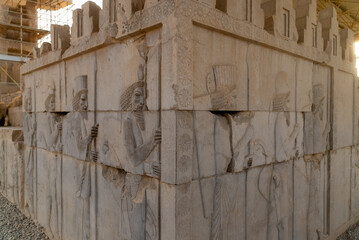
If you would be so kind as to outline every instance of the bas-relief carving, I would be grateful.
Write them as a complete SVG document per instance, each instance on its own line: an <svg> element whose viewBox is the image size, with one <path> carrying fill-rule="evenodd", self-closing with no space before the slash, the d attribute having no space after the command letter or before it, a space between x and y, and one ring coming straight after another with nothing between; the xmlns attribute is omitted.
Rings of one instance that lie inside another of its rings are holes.
<svg viewBox="0 0 359 240"><path fill-rule="evenodd" d="M293 232L296 239L322 239L317 237L324 232L324 227L325 223L323 223L325 207L324 203L325 193L325 172L326 156L322 154L316 155L309 155L294 161L293 169L294 177L294 215Z"/></svg>
<svg viewBox="0 0 359 240"><path fill-rule="evenodd" d="M127 154L126 158L127 162L131 164L133 168L145 167L144 163L148 158L149 156L161 142L161 130L158 128L157 130L153 130L153 136L149 139L144 139L146 128L146 124L144 112L146 108L145 102L146 98L145 92L146 92L144 79L145 77L144 66L140 65L138 69L138 81L129 86L123 93L121 96L120 102L122 110L129 112L124 113L123 130L124 145ZM161 172L159 163L153 162L146 171L160 178Z"/></svg>
<svg viewBox="0 0 359 240"><path fill-rule="evenodd" d="M51 94L46 98L45 103L45 118L41 128L41 132L40 136L44 139L45 146L48 151L46 155L46 168L45 173L48 183L46 191L47 196L46 199L46 206L48 213L45 227L48 234L51 237L59 238L59 208L58 210L59 202L59 197L57 193L58 171L57 163L61 161L62 147L61 133L62 131L62 125L60 117L57 116L55 112L55 92L51 92Z"/></svg>
<svg viewBox="0 0 359 240"><path fill-rule="evenodd" d="M237 78L236 70L235 66L231 65L216 65L212 67L212 72L208 74L207 79L207 91L210 96L211 104L213 110L232 109L236 108L236 100L237 96L236 91L236 82Z"/></svg>
<svg viewBox="0 0 359 240"><path fill-rule="evenodd" d="M307 154L320 153L326 151L327 147L327 142L330 130L330 124L325 115L327 111L326 110L326 99L324 91L324 88L322 84L317 84L313 86L313 99L312 112L304 114L305 120L305 131L304 129L305 137L305 153Z"/></svg>
<svg viewBox="0 0 359 240"><path fill-rule="evenodd" d="M275 129L275 161L280 162L288 160L296 155L296 149L295 142L299 133L303 126L301 126L297 121L292 128L293 123L291 123L291 115L289 111L288 103L290 102L290 92L289 87L287 81L287 74L284 72L278 72L276 80L276 92L272 103L273 105L272 109L277 113L274 129Z"/></svg>
<svg viewBox="0 0 359 240"><path fill-rule="evenodd" d="M270 166L252 169L248 171L247 183L247 205L247 233L248 239L290 239L291 233L292 195L291 174L291 163L287 162Z"/></svg>
<svg viewBox="0 0 359 240"><path fill-rule="evenodd" d="M72 102L73 108L73 112L69 113L64 123L64 128L63 137L68 140L64 144L64 153L86 161L82 166L81 173L81 177L77 187L76 197L82 200L82 222L81 239L90 239L90 208L91 186L90 160L93 161L97 161L98 154L95 150L91 150L91 145L93 141L97 136L98 129L98 125L93 125L89 131L87 127L89 120L87 116L88 99L87 80L87 76L80 76L75 79L76 88L75 89L75 95Z"/></svg>
<svg viewBox="0 0 359 240"><path fill-rule="evenodd" d="M118 226L119 239L124 240L132 239L136 240L145 239L158 239L159 237L158 194L159 192L157 179L147 177L124 172L121 170L109 167L102 166L102 176L106 181L102 184L111 184L111 194L118 207L115 215L110 217L116 217Z"/></svg>

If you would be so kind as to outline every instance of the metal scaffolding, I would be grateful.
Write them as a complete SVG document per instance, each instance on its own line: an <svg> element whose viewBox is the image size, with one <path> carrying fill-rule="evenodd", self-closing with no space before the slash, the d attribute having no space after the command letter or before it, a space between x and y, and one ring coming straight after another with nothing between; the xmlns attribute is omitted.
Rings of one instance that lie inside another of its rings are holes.
<svg viewBox="0 0 359 240"><path fill-rule="evenodd" d="M69 13L72 9L72 0L0 0L0 72L4 73L0 77L0 82L3 82L5 77L8 81L19 82L19 67L14 67L17 61L20 64L32 58L32 48L38 46L40 41L48 36L49 36L51 24L65 25L70 23ZM55 14L55 11L61 11L63 14ZM12 76L17 75L18 77Z"/></svg>

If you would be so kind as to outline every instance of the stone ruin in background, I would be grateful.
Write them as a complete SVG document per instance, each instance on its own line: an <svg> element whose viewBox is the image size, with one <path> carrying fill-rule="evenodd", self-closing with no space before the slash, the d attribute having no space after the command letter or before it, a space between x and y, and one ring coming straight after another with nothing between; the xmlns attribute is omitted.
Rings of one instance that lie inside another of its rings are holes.
<svg viewBox="0 0 359 240"><path fill-rule="evenodd" d="M55 239L273 239L322 239L328 236L335 237L356 221L359 210L359 82L357 78L353 53L353 33L347 29L339 29L335 9L331 8L321 11L317 20L315 1L299 1L294 7L291 0L208 0L145 0L105 0L101 9L91 1L73 12L74 24L70 30L68 26L51 26L51 41L34 50L36 59L22 66L21 72L25 85L23 91L23 140L20 129L9 128L0 130L0 173L1 191L26 214L45 227L47 234Z"/></svg>

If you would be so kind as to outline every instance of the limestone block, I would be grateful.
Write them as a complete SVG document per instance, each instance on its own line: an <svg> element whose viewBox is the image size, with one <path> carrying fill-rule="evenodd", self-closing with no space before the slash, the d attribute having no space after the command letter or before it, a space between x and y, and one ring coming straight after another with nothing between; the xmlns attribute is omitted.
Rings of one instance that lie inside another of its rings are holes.
<svg viewBox="0 0 359 240"><path fill-rule="evenodd" d="M27 77L25 81L32 79L34 79L33 87L34 91L34 107L33 111L40 112L45 112L48 104L54 105L52 111L62 111L61 100L62 99L61 92L61 87L63 79L62 79L64 75L63 70L61 65L54 65L40 71L35 72L30 76Z"/></svg>
<svg viewBox="0 0 359 240"><path fill-rule="evenodd" d="M340 45L342 49L342 59L346 62L352 65L352 67L355 67L354 54L354 33L349 29L342 29L339 31L340 39Z"/></svg>
<svg viewBox="0 0 359 240"><path fill-rule="evenodd" d="M247 110L248 68L244 63L248 60L249 52L247 43L229 36L200 27L195 26L194 29L195 38L193 67L194 73L193 91L194 110Z"/></svg>
<svg viewBox="0 0 359 240"><path fill-rule="evenodd" d="M228 174L221 176L198 180L192 182L192 225L193 223L192 239L198 239L202 240L209 239L245 239L245 183L245 173L241 173L239 174Z"/></svg>
<svg viewBox="0 0 359 240"><path fill-rule="evenodd" d="M312 100L311 96L312 94L313 79L317 77L316 75L313 75L314 70L314 66L312 62L301 59L297 59L296 68L296 111L297 111L311 112ZM300 74L302 73L307 73L305 74Z"/></svg>
<svg viewBox="0 0 359 240"><path fill-rule="evenodd" d="M247 168L270 164L274 161L275 155L275 136L274 129L276 118L276 113L262 112L241 112L239 113L229 115L231 123L231 127L232 131L231 135L232 137L233 161L231 168L232 171L237 172L241 171Z"/></svg>
<svg viewBox="0 0 359 240"><path fill-rule="evenodd" d="M339 27L337 19L337 13L334 7L328 7L328 8L321 10L318 15L318 21L321 23L322 27L322 35L324 42L323 50L328 53L330 57L336 59L339 57L337 56L342 56L341 53L341 48L339 43L340 39L339 32Z"/></svg>
<svg viewBox="0 0 359 240"><path fill-rule="evenodd" d="M62 184L61 179L62 174L61 172L62 158L60 154L49 152L45 150L38 149L37 154L36 177L37 181L37 196L36 201L38 206L36 219L44 227L46 232L48 236L54 236L55 239L59 239L61 235L61 217L62 209L61 198L62 194L61 189Z"/></svg>
<svg viewBox="0 0 359 240"><path fill-rule="evenodd" d="M31 74L24 79L25 85L22 96L23 98L22 103L23 108L23 112L34 112L36 111L35 90L35 80L33 76Z"/></svg>
<svg viewBox="0 0 359 240"><path fill-rule="evenodd" d="M99 155L98 162L106 165L121 169L134 174L146 175L158 178L161 176L161 167L159 157L159 149L161 145L157 139L161 129L159 125L160 121L160 113L145 111L138 114L129 112L115 113L98 113L97 119L99 126L99 131L97 140ZM70 113L64 122L64 131L63 136L69 143L64 145L64 152L76 157L81 156L80 160L87 156L81 151L81 145L76 144L76 138L80 137L81 133L74 133L77 125L81 119L70 116L74 113ZM88 120L83 119L83 124L93 124L94 115L88 112ZM88 152L95 150L92 144ZM72 132L73 136L69 136L69 133ZM89 134L89 127L86 134ZM78 121L76 124L74 121Z"/></svg>
<svg viewBox="0 0 359 240"><path fill-rule="evenodd" d="M177 109L178 110L193 110L194 81L193 60L194 59L193 32L193 28L195 27L190 19L182 16L180 19L171 17L164 24L162 28L162 53L161 82L162 87L161 89L162 109L167 110ZM173 56L178 56L178 58L173 58Z"/></svg>
<svg viewBox="0 0 359 240"><path fill-rule="evenodd" d="M36 114L34 113L24 113L23 118L23 125L24 137L24 141L25 145L32 147L32 146L36 146L36 133L37 127L36 118Z"/></svg>
<svg viewBox="0 0 359 240"><path fill-rule="evenodd" d="M193 111L194 144L193 175L193 179L198 179L212 176L225 174L228 170L232 159L231 142L230 138L231 134L230 129L231 129L229 116L216 115L206 111Z"/></svg>
<svg viewBox="0 0 359 240"><path fill-rule="evenodd" d="M321 24L317 20L317 6L316 1L310 0L304 1L297 1L295 6L296 14L296 26L298 30L299 40L298 38L298 43L303 43L303 45L310 47L314 47L319 49L323 49L323 42L321 28Z"/></svg>
<svg viewBox="0 0 359 240"><path fill-rule="evenodd" d="M264 29L276 36L291 40L296 42L298 39L298 34L295 23L296 21L296 15L295 11L293 7L293 1L277 0L264 0L261 5L264 11L264 15L265 19Z"/></svg>
<svg viewBox="0 0 359 240"><path fill-rule="evenodd" d="M248 49L249 88L249 110L254 111L295 111L295 93L296 71L300 71L299 69L295 70L297 64L294 57L284 54L279 54L279 53L264 47L254 45L250 45ZM301 109L297 109L299 112Z"/></svg>
<svg viewBox="0 0 359 240"><path fill-rule="evenodd" d="M50 152L54 152L61 153L62 151L62 143L63 139L61 139L62 131L62 121L61 116L55 113L45 112L43 113L38 113L36 121L38 126L42 126L36 131L37 147L44 149Z"/></svg>
<svg viewBox="0 0 359 240"><path fill-rule="evenodd" d="M90 110L94 109L94 100L90 99L94 96L94 87L97 92L97 110L112 110L110 111L122 110L126 111L126 109L122 109L120 102L121 96L130 90L132 84L140 81L145 82L144 86L145 92L145 104L149 110L159 110L160 106L160 98L159 94L160 88L160 62L161 64L160 30L155 30L144 35L140 40L117 44L108 47L97 51L95 56L91 55L76 61L71 61L72 66L67 67L69 73L68 77L72 79L79 75L88 74L88 87L90 100L89 105ZM97 63L97 87L95 88L93 80L95 75L94 68L95 60ZM84 66L81 64L88 64L87 68L79 72L79 66ZM72 86L68 86L67 91L70 94ZM108 102L108 95L111 95L113 99ZM99 94L104 92L107 94Z"/></svg>
<svg viewBox="0 0 359 240"><path fill-rule="evenodd" d="M293 188L291 178L292 180L292 161L275 165L249 169L247 175L247 191L246 195L247 209L247 239L290 239L292 235L292 200Z"/></svg>
<svg viewBox="0 0 359 240"><path fill-rule="evenodd" d="M353 146L355 147L352 147L351 169L351 197L350 202L351 204L350 208L351 212L350 211L350 216L355 216L359 211L359 200L358 202L359 196L359 179L358 181L359 175L359 147L357 146Z"/></svg>
<svg viewBox="0 0 359 240"><path fill-rule="evenodd" d="M104 0L103 3L103 7L99 15L99 26L100 30L108 32L110 36L114 37L117 35L118 29L116 22L119 20L120 12L119 6L119 1L117 0Z"/></svg>
<svg viewBox="0 0 359 240"><path fill-rule="evenodd" d="M22 126L23 120L22 107L20 106L21 107L16 107L10 108L8 109L9 125L12 126Z"/></svg>
<svg viewBox="0 0 359 240"><path fill-rule="evenodd" d="M51 25L51 39L52 51L59 50L60 50L63 52L69 48L70 46L70 37L71 37L70 33L70 29L68 25L60 26L62 25Z"/></svg>
<svg viewBox="0 0 359 240"><path fill-rule="evenodd" d="M330 190L330 229L330 233L336 230L343 223L349 220L350 214L350 192L351 184L350 186L351 156L352 152L350 147L336 150L330 152L330 178L329 182Z"/></svg>
<svg viewBox="0 0 359 240"><path fill-rule="evenodd" d="M62 215L63 219L62 238L71 240L80 239L89 239L94 238L96 229L95 222L96 215L95 208L95 202L97 191L95 184L95 165L85 161L79 161L67 156L63 156L62 165L62 200L63 198L62 207Z"/></svg>
<svg viewBox="0 0 359 240"><path fill-rule="evenodd" d="M304 113L305 128L304 129L304 154L310 154L323 153L328 149L329 137L329 133L331 129L330 120L330 98L327 96L330 96L330 78L331 74L329 68L323 67L318 65L314 65L313 70L313 81L312 92L311 96L313 103L312 107L314 111L310 112Z"/></svg>
<svg viewBox="0 0 359 240"><path fill-rule="evenodd" d="M162 171L161 178L162 182L173 184L178 184L190 182L192 180L194 161L194 146L195 142L194 127L194 118L192 113L187 111L161 111L161 118L162 140L161 147L161 165ZM172 134L174 130L177 134Z"/></svg>
<svg viewBox="0 0 359 240"><path fill-rule="evenodd" d="M89 1L82 5L83 15L83 35L86 36L90 36L91 34L99 31L99 15L101 8L94 3L94 2Z"/></svg>
<svg viewBox="0 0 359 240"><path fill-rule="evenodd" d="M168 213L161 216L162 232L162 239L197 239L201 240L210 239L241 239L245 237L245 172L238 174L228 174L194 181L190 183L181 185L173 185L161 184L161 211Z"/></svg>
<svg viewBox="0 0 359 240"><path fill-rule="evenodd" d="M73 24L71 28L71 44L76 39L83 36L84 32L83 15L84 15L83 10L84 9L75 9L73 12Z"/></svg>
<svg viewBox="0 0 359 240"><path fill-rule="evenodd" d="M325 186L326 182L326 178L327 156L319 154L318 155L308 156L293 161L294 175L294 199L293 197L294 214L293 233L294 239L316 239L317 235L317 231L324 233L324 224L323 219L327 219L325 217L326 208L324 200L326 196Z"/></svg>
<svg viewBox="0 0 359 240"><path fill-rule="evenodd" d="M45 42L43 43L42 44L40 48L40 56L44 56L46 53L50 52L52 48L51 43Z"/></svg>
<svg viewBox="0 0 359 240"><path fill-rule="evenodd" d="M192 201L192 184L188 183L180 185L170 185L165 183L161 183L161 213L167 213L162 215L161 216L161 239L186 240L192 240L192 229L194 229L192 222L192 208L193 210Z"/></svg>
<svg viewBox="0 0 359 240"><path fill-rule="evenodd" d="M35 148L26 146L24 152L24 162L25 160L24 169L24 200L23 211L25 215L34 219L36 218L36 185L35 187L36 181L36 168L35 170L36 164L37 152Z"/></svg>
<svg viewBox="0 0 359 240"><path fill-rule="evenodd" d="M260 5L261 5L260 1L258 0L248 0L244 1L228 0L227 3L227 14L235 18L249 22L260 28L264 28L264 12Z"/></svg>
<svg viewBox="0 0 359 240"><path fill-rule="evenodd" d="M354 131L353 127L354 115L353 111L354 93L353 89L354 85L354 76L350 74L344 72L338 71L334 76L334 81L333 90L334 94L333 96L334 100L333 113L333 149L336 149L347 146L351 146L353 143L353 139Z"/></svg>
<svg viewBox="0 0 359 240"><path fill-rule="evenodd" d="M103 166L97 166L97 172L98 186L97 190L98 200L98 239L116 239L119 235L125 239L159 239L160 234L159 229L159 181L155 179L127 173L114 168Z"/></svg>

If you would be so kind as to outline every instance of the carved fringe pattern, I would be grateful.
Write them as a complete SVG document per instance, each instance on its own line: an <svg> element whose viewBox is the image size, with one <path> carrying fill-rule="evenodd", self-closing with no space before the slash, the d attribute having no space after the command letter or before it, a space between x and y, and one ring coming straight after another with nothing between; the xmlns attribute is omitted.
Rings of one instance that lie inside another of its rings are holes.
<svg viewBox="0 0 359 240"><path fill-rule="evenodd" d="M145 122L144 115L143 111L136 111L134 112L133 113L133 114L137 122L137 123L142 131L146 130L145 129Z"/></svg>
<svg viewBox="0 0 359 240"><path fill-rule="evenodd" d="M81 95L84 94L88 94L88 90L87 89L83 89L81 90L77 93L76 94L73 99L72 104L74 112L75 111L81 111L80 103Z"/></svg>
<svg viewBox="0 0 359 240"><path fill-rule="evenodd" d="M145 228L146 240L153 240L158 239L159 233L158 235L157 226L156 228L157 224L156 217L151 208L146 203L146 224Z"/></svg>
<svg viewBox="0 0 359 240"><path fill-rule="evenodd" d="M122 93L120 100L120 104L122 108L123 111L131 110L132 106L132 102L131 100L134 92L136 88L142 88L144 87L144 83L143 81L139 81L134 83L127 88L124 93Z"/></svg>
<svg viewBox="0 0 359 240"><path fill-rule="evenodd" d="M222 180L217 177L215 181L214 197L213 212L211 227L211 240L219 240L223 239L223 232L224 234L223 228L226 227L227 223L227 219L231 211L233 210L235 202L234 199L230 199L229 192L225 188L225 186L223 186L223 180Z"/></svg>
<svg viewBox="0 0 359 240"><path fill-rule="evenodd" d="M291 93L285 93L283 94L277 94L273 101L273 111L286 111L287 109L286 101L290 94Z"/></svg>
<svg viewBox="0 0 359 240"><path fill-rule="evenodd" d="M214 109L219 109L227 107L231 107L231 101L229 96L232 91L236 89L236 68L232 65L219 65L213 67L213 78L208 79L207 85L208 91L211 96L211 104Z"/></svg>

